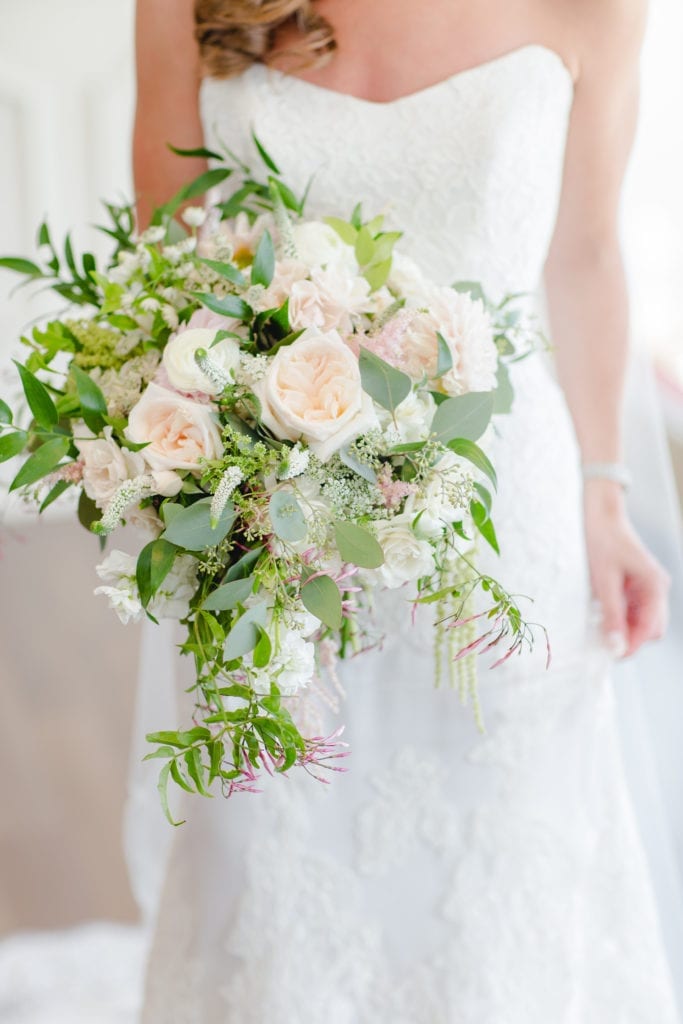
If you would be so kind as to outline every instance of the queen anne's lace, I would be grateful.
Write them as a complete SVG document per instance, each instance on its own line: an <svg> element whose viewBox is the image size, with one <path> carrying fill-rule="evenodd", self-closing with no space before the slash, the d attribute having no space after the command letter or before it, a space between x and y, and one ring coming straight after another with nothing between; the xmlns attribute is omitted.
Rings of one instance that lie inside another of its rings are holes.
<svg viewBox="0 0 683 1024"><path fill-rule="evenodd" d="M515 368L516 409L496 440L500 483L494 511L504 557L495 572L512 590L536 598L533 616L550 627L554 667L544 672L545 651L511 660L481 681L481 699L488 732L483 738L453 689L433 687L431 610L422 608L413 629L405 628L407 595L402 589L376 594L378 620L388 635L384 648L340 666L351 768L328 788L301 777L263 782L264 794L187 806L188 824L175 832L149 969L144 1024L520 1024L672 1024L677 1021L645 867L620 766L606 655L590 633L588 585L582 536L576 447L563 397L539 360ZM572 90L569 73L555 53L532 45L390 105L366 103L255 66L235 80L203 82L202 99L208 146L215 148L221 138L248 163L257 159L249 141L251 125L299 194L315 171L307 208L309 215L346 214L360 197L367 215L387 206L387 226L406 230L400 244L441 285L463 278L483 280L493 295L536 288L555 220ZM339 719L325 707L331 732Z"/></svg>

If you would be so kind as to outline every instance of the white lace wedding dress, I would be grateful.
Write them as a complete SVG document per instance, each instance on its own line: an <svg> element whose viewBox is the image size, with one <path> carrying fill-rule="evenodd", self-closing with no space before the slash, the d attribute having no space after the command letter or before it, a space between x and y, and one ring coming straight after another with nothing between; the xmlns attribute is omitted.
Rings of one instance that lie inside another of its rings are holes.
<svg viewBox="0 0 683 1024"><path fill-rule="evenodd" d="M532 617L549 627L553 665L545 672L542 649L482 675L480 687L487 732L481 736L453 689L434 689L429 616L410 627L406 595L395 592L377 597L387 636L384 648L341 666L346 699L339 716L328 715L330 730L343 719L352 751L347 772L324 787L301 773L266 781L262 795L174 803L188 823L174 832L160 898L146 982L143 1024L622 1024L673 1024L678 1020L648 873L623 777L608 662L592 617L581 524L578 455L564 400L547 367L537 358L515 369L516 405L496 439L500 484L494 510L503 556L485 560L510 590L535 597ZM339 94L256 64L235 80L202 82L202 109L208 145L220 138L249 163L257 163L249 132L252 125L297 192L316 171L306 210L311 215L347 213L360 198L367 214L386 209L389 223L406 231L399 245L443 285L463 278L484 280L494 295L537 289L557 210L573 83L557 53L532 44L390 103L377 103Z"/></svg>

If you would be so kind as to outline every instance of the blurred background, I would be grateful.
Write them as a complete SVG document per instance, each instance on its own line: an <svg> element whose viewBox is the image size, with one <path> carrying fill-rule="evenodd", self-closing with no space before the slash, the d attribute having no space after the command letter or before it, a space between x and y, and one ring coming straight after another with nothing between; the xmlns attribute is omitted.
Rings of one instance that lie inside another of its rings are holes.
<svg viewBox="0 0 683 1024"><path fill-rule="evenodd" d="M0 1019L7 1024L132 1022L138 995L144 940L122 855L121 826L140 639L136 626L122 627L101 600L92 599L97 543L55 508L39 522L16 501L3 503L0 522L0 807ZM0 197L0 253L33 254L35 227L46 214L57 238L74 226L75 247L102 250L102 241L89 225L99 220L98 199L131 198L130 145L133 104L133 0L0 0ZM654 0L642 68L643 91L639 132L624 193L623 234L631 287L634 343L650 354L679 488L683 495L683 137L677 113L683 108L683 66L679 53L683 30L681 0ZM45 295L29 302L23 291L7 302L14 279L0 271L0 394L15 387L8 365L19 332L32 319L55 308Z"/></svg>

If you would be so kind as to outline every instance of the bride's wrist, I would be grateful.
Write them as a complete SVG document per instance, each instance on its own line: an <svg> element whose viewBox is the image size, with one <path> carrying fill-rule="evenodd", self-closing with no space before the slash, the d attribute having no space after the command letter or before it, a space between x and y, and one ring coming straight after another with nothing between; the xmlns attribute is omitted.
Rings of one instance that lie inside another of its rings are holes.
<svg viewBox="0 0 683 1024"><path fill-rule="evenodd" d="M615 519L625 517L626 511L625 486L616 480L600 477L584 478L583 489L583 496L584 508L587 516Z"/></svg>

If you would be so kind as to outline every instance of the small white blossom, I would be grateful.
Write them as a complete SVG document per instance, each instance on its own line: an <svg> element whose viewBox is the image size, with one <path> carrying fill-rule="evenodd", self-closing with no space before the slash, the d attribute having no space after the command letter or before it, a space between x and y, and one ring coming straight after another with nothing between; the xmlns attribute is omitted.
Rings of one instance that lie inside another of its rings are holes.
<svg viewBox="0 0 683 1024"><path fill-rule="evenodd" d="M201 207L187 207L181 215L183 220L189 227L198 228L202 226L206 220L207 214L206 210Z"/></svg>
<svg viewBox="0 0 683 1024"><path fill-rule="evenodd" d="M291 696L308 685L315 673L315 647L313 643L304 639L300 632L295 630L286 630L280 637L278 647L268 665L262 669L252 669L252 684L255 691L260 694L269 694L271 682L275 683L283 696Z"/></svg>
<svg viewBox="0 0 683 1024"><path fill-rule="evenodd" d="M278 476L280 480L288 480L299 476L307 470L310 460L310 452L297 443L287 452L278 472Z"/></svg>
<svg viewBox="0 0 683 1024"><path fill-rule="evenodd" d="M174 307L170 305L166 305L162 307L161 312L162 317L167 326L172 330L177 330L179 323L178 313Z"/></svg>
<svg viewBox="0 0 683 1024"><path fill-rule="evenodd" d="M163 226L155 225L147 228L140 236L140 242L147 244L156 244L162 241L166 234L166 230Z"/></svg>
<svg viewBox="0 0 683 1024"><path fill-rule="evenodd" d="M141 301L140 306L146 312L153 313L160 309L160 301L155 297L149 296Z"/></svg>
<svg viewBox="0 0 683 1024"><path fill-rule="evenodd" d="M230 466L224 473L212 498L210 509L210 520L212 528L216 526L224 510L231 495L244 478L242 470L237 466Z"/></svg>

